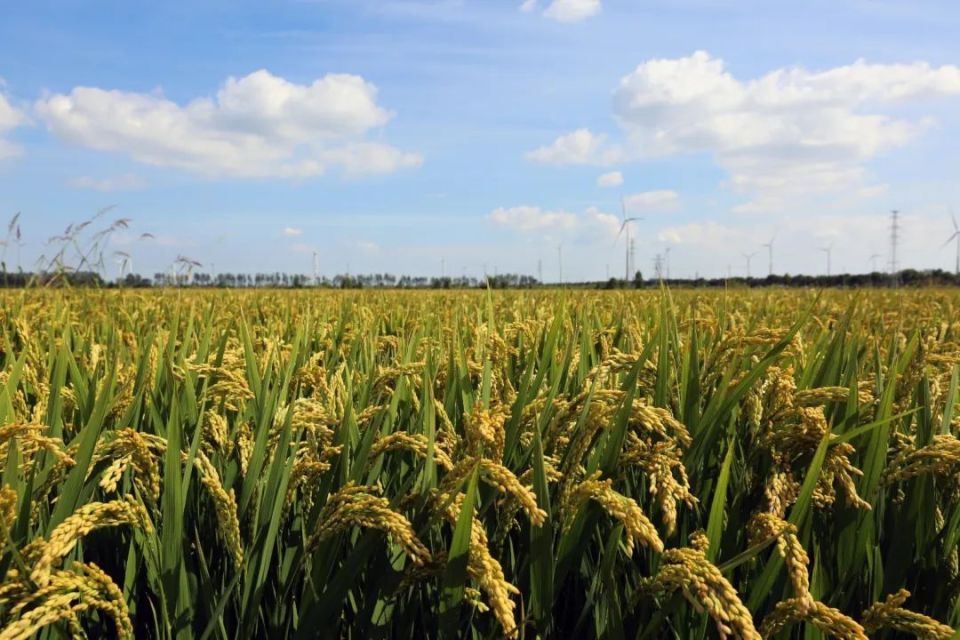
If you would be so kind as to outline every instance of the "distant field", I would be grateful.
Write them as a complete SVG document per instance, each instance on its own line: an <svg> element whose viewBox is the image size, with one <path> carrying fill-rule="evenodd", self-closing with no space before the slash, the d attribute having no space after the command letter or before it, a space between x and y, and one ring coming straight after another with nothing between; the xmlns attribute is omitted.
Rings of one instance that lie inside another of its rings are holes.
<svg viewBox="0 0 960 640"><path fill-rule="evenodd" d="M923 290L816 291L640 292L38 291L0 291L0 442L6 454L0 500L0 639L66 635L178 638L500 638L876 637L880 633L949 639L960 622L960 447L956 375L960 364L960 291Z"/></svg>

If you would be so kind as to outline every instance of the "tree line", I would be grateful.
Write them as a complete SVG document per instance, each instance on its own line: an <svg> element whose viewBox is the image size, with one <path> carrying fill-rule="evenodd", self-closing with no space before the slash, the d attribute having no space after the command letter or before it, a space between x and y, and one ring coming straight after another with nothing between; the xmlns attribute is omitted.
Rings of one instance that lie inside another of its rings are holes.
<svg viewBox="0 0 960 640"><path fill-rule="evenodd" d="M512 273L489 275L484 278L466 277L431 277L389 274L339 274L332 277L319 277L281 272L259 273L193 273L159 272L148 278L136 273L129 273L115 280L106 279L98 271L16 272L0 274L0 287L14 288L68 286L76 287L123 288L177 287L206 288L329 288L352 289L379 288L412 289L461 289L482 288L503 289L554 288L560 287L606 289L630 289L651 288L659 286L705 288L728 287L819 287L844 288L907 286L960 286L960 275L941 270L924 270L904 269L895 274L876 272L861 274L807 275L776 274L763 277L645 279L640 271L630 281L614 278L603 281L583 281L562 283L542 283L532 276Z"/></svg>

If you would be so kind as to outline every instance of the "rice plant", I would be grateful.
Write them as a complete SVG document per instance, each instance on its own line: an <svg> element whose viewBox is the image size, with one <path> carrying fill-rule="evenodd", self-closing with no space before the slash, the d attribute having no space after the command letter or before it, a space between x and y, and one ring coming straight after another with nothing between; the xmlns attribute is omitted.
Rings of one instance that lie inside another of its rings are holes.
<svg viewBox="0 0 960 640"><path fill-rule="evenodd" d="M149 291L35 290L0 293L0 441L6 456L0 491L0 637L274 638L690 638L953 637L960 622L960 419L956 413L960 343L960 296L954 291L524 292Z"/></svg>

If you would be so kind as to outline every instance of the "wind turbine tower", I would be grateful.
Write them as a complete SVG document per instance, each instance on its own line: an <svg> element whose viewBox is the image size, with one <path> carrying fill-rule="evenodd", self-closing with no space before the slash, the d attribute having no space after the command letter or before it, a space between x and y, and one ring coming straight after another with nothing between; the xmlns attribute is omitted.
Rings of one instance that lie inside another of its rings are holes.
<svg viewBox="0 0 960 640"><path fill-rule="evenodd" d="M630 234L630 224L643 219L639 217L627 217L625 199L621 196L621 205L622 223L618 233L617 240L622 233L626 232L625 243L625 283L630 281L631 255L633 250L633 246Z"/></svg>
<svg viewBox="0 0 960 640"><path fill-rule="evenodd" d="M744 253L742 254L745 259L746 263L746 277L749 279L751 276L751 262L752 258L756 255L756 251L751 253Z"/></svg>
<svg viewBox="0 0 960 640"><path fill-rule="evenodd" d="M562 285L563 283L563 271L562 266L563 268L562 247L562 241L558 246L558 264L559 284Z"/></svg>
<svg viewBox="0 0 960 640"><path fill-rule="evenodd" d="M827 268L826 275L829 277L831 274L831 266L832 248L832 244L825 247L821 247L820 251L826 253L827 264Z"/></svg>
<svg viewBox="0 0 960 640"><path fill-rule="evenodd" d="M761 245L768 249L768 275L771 276L773 275L773 245L775 237L771 237L770 241Z"/></svg>
<svg viewBox="0 0 960 640"><path fill-rule="evenodd" d="M944 242L944 246L955 240L956 244L955 271L955 275L960 276L960 227L954 214L952 208L951 209L950 213L954 229L954 233Z"/></svg>
<svg viewBox="0 0 960 640"><path fill-rule="evenodd" d="M897 252L900 228L899 223L899 210L892 210L891 213L890 240L891 244L890 265L891 275L895 275L898 271Z"/></svg>

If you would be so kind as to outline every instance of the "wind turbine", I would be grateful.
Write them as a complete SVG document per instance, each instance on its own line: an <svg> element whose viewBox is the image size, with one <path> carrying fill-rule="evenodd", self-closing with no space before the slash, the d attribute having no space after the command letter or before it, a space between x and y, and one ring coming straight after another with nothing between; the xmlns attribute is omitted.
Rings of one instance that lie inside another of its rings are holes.
<svg viewBox="0 0 960 640"><path fill-rule="evenodd" d="M773 244L775 239L775 235L771 237L770 242L762 244L762 246L767 248L768 252L768 275L772 277L773 271Z"/></svg>
<svg viewBox="0 0 960 640"><path fill-rule="evenodd" d="M957 221L951 206L950 210L951 218L955 232L946 240L942 246L945 246L956 239L956 241L955 275L960 275L960 225L959 227Z"/></svg>
<svg viewBox="0 0 960 640"><path fill-rule="evenodd" d="M825 247L821 247L819 250L825 253L827 258L827 270L826 275L829 277L831 274L831 264L832 248L832 244Z"/></svg>
<svg viewBox="0 0 960 640"><path fill-rule="evenodd" d="M558 269L559 283L562 287L563 281L563 267L562 246L563 242L560 242L557 249L558 253Z"/></svg>
<svg viewBox="0 0 960 640"><path fill-rule="evenodd" d="M751 269L750 267L752 258L756 255L757 251L752 253L744 253L742 254L746 261L746 277L749 279L751 276Z"/></svg>
<svg viewBox="0 0 960 640"><path fill-rule="evenodd" d="M641 217L627 217L626 212L625 199L621 196L622 223L617 236L617 240L624 231L626 231L625 248L625 282L629 282L630 278L630 230L629 225L630 223L643 220Z"/></svg>

